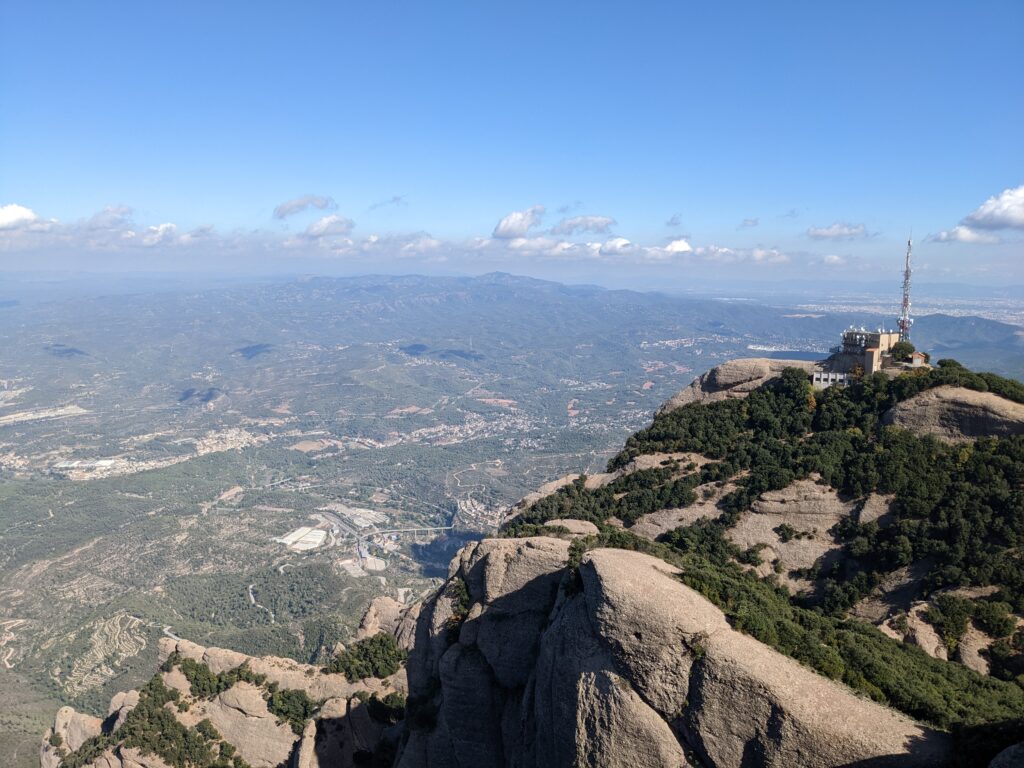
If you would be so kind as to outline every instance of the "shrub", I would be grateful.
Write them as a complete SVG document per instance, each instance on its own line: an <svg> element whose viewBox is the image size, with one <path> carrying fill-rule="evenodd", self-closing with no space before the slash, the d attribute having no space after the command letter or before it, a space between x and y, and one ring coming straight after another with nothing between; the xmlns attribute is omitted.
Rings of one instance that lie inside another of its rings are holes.
<svg viewBox="0 0 1024 768"><path fill-rule="evenodd" d="M393 636L385 632L381 632L373 636L357 642L337 656L324 670L329 673L343 673L350 682L372 677L384 678L396 673L407 657L407 653L398 646Z"/></svg>

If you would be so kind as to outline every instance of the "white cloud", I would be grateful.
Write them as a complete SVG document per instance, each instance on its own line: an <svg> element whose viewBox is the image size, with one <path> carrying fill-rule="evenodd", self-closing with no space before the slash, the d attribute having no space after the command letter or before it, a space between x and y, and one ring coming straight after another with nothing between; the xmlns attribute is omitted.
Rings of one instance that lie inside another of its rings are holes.
<svg viewBox="0 0 1024 768"><path fill-rule="evenodd" d="M17 204L12 203L0 206L0 229L12 229L16 227L20 227L38 221L39 217L35 212L28 208Z"/></svg>
<svg viewBox="0 0 1024 768"><path fill-rule="evenodd" d="M777 249L771 248L758 247L751 249L738 249L710 244L712 245L695 247L693 253L701 260L706 262L726 265L737 264L748 264L774 266L789 263L791 258Z"/></svg>
<svg viewBox="0 0 1024 768"><path fill-rule="evenodd" d="M582 215L568 218L564 218L551 229L551 233L554 234L570 236L578 232L591 232L599 234L605 234L618 222L613 218L605 216Z"/></svg>
<svg viewBox="0 0 1024 768"><path fill-rule="evenodd" d="M867 233L866 228L864 224L851 224L837 221L826 227L812 227L807 230L807 235L814 239L849 240L866 237Z"/></svg>
<svg viewBox="0 0 1024 768"><path fill-rule="evenodd" d="M524 210L511 212L499 221L493 232L493 237L504 239L521 238L526 236L529 230L540 225L545 209L543 205L535 205Z"/></svg>
<svg viewBox="0 0 1024 768"><path fill-rule="evenodd" d="M308 226L303 234L305 238L314 239L336 236L343 236L348 235L352 230L355 224L352 220L345 217L334 215L330 215L321 218L313 222Z"/></svg>
<svg viewBox="0 0 1024 768"><path fill-rule="evenodd" d="M687 239L683 238L672 240L664 249L665 251L671 254L676 254L689 253L693 252L693 248Z"/></svg>
<svg viewBox="0 0 1024 768"><path fill-rule="evenodd" d="M354 221L338 214L322 215L297 232L290 233L275 229L222 232L209 225L186 229L173 223L135 222L131 207L110 205L92 216L67 224L40 218L22 207L4 206L5 221L14 225L0 231L0 254L14 254L21 260L27 253L56 254L55 258L76 258L85 253L114 256L137 253L142 249L157 249L168 262L208 259L210 263L238 258L343 259L353 264L460 262L462 266L490 264L497 268L508 268L518 263L602 263L623 268L633 265L734 265L767 268L790 261L790 257L771 247L737 249L715 245L696 245L688 235L678 234L662 244L650 246L608 233L587 242L538 229L544 210L540 205L506 216L496 229L507 235L519 230L523 236L482 236L460 239L435 238L426 232L378 233L353 238ZM583 226L602 229L609 217L577 217L567 222L564 228L578 234Z"/></svg>
<svg viewBox="0 0 1024 768"><path fill-rule="evenodd" d="M733 249L712 244L708 246L701 246L694 249L694 253L702 259L706 261L721 263L735 263L742 260L742 255Z"/></svg>
<svg viewBox="0 0 1024 768"><path fill-rule="evenodd" d="M273 214L274 218L283 219L301 212L310 208L315 208L320 210L333 209L337 207L335 202L331 197L312 195L304 195L304 196L283 202L274 208Z"/></svg>
<svg viewBox="0 0 1024 768"><path fill-rule="evenodd" d="M846 264L846 259L840 255L831 254L823 256L822 263L828 266L841 266Z"/></svg>
<svg viewBox="0 0 1024 768"><path fill-rule="evenodd" d="M1015 188L1007 189L998 195L991 197L963 220L962 224L968 227L984 229L1024 229L1024 185Z"/></svg>
<svg viewBox="0 0 1024 768"><path fill-rule="evenodd" d="M184 245L190 245L210 241L215 235L213 225L203 225L192 230L180 236L179 242Z"/></svg>
<svg viewBox="0 0 1024 768"><path fill-rule="evenodd" d="M152 246L165 244L173 240L177 231L176 225L170 222L148 227L145 234L142 238L143 245Z"/></svg>
<svg viewBox="0 0 1024 768"><path fill-rule="evenodd" d="M416 255L423 254L435 251L443 247L444 243L426 233L419 233L402 245L401 250L405 255Z"/></svg>
<svg viewBox="0 0 1024 768"><path fill-rule="evenodd" d="M108 205L91 217L86 223L86 227L91 230L105 230L118 229L130 225L133 212L132 208L122 205L114 206Z"/></svg>
<svg viewBox="0 0 1024 768"><path fill-rule="evenodd" d="M949 230L941 231L937 234L928 236L927 240L933 242L958 242L974 244L994 244L1000 242L998 237L988 233L978 232L967 226L963 225L959 225Z"/></svg>
<svg viewBox="0 0 1024 768"><path fill-rule="evenodd" d="M758 247L751 250L749 253L750 260L755 263L772 264L782 264L790 262L790 257L774 248L762 248Z"/></svg>
<svg viewBox="0 0 1024 768"><path fill-rule="evenodd" d="M631 241L623 237L613 237L601 244L599 251L601 255L610 256L618 256L630 254L635 252L638 248Z"/></svg>

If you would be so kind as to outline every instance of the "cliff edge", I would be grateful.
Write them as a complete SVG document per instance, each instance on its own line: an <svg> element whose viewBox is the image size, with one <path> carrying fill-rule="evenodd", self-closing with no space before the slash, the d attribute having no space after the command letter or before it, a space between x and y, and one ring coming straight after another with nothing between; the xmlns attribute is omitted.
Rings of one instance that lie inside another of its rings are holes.
<svg viewBox="0 0 1024 768"><path fill-rule="evenodd" d="M569 542L545 537L494 539L468 545L454 562L447 584L422 611L411 661L408 736L397 763L401 768L436 767L659 766L936 766L948 761L949 738L819 675L732 628L718 608L678 580L675 567L642 553L601 548L586 553L576 569L568 569Z"/></svg>

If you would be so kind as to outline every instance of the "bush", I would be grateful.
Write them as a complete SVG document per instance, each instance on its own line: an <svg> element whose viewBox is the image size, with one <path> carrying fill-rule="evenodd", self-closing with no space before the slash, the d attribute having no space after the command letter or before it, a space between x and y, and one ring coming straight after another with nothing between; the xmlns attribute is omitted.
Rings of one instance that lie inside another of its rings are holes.
<svg viewBox="0 0 1024 768"><path fill-rule="evenodd" d="M280 722L289 724L296 735L302 735L306 721L315 715L321 705L309 697L304 690L296 689L275 690L267 699L268 710L276 716Z"/></svg>
<svg viewBox="0 0 1024 768"><path fill-rule="evenodd" d="M407 657L407 653L398 646L393 636L385 632L381 632L373 636L357 642L337 656L324 670L329 673L344 673L349 683L372 677L384 678L396 673Z"/></svg>

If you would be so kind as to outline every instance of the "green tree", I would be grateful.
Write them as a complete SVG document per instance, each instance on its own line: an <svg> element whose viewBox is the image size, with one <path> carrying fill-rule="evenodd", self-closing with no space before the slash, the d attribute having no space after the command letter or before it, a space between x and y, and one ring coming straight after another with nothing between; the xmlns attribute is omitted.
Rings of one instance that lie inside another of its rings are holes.
<svg viewBox="0 0 1024 768"><path fill-rule="evenodd" d="M890 351L893 359L897 361L909 361L912 355L916 350L913 344L908 341L902 340L894 344Z"/></svg>

